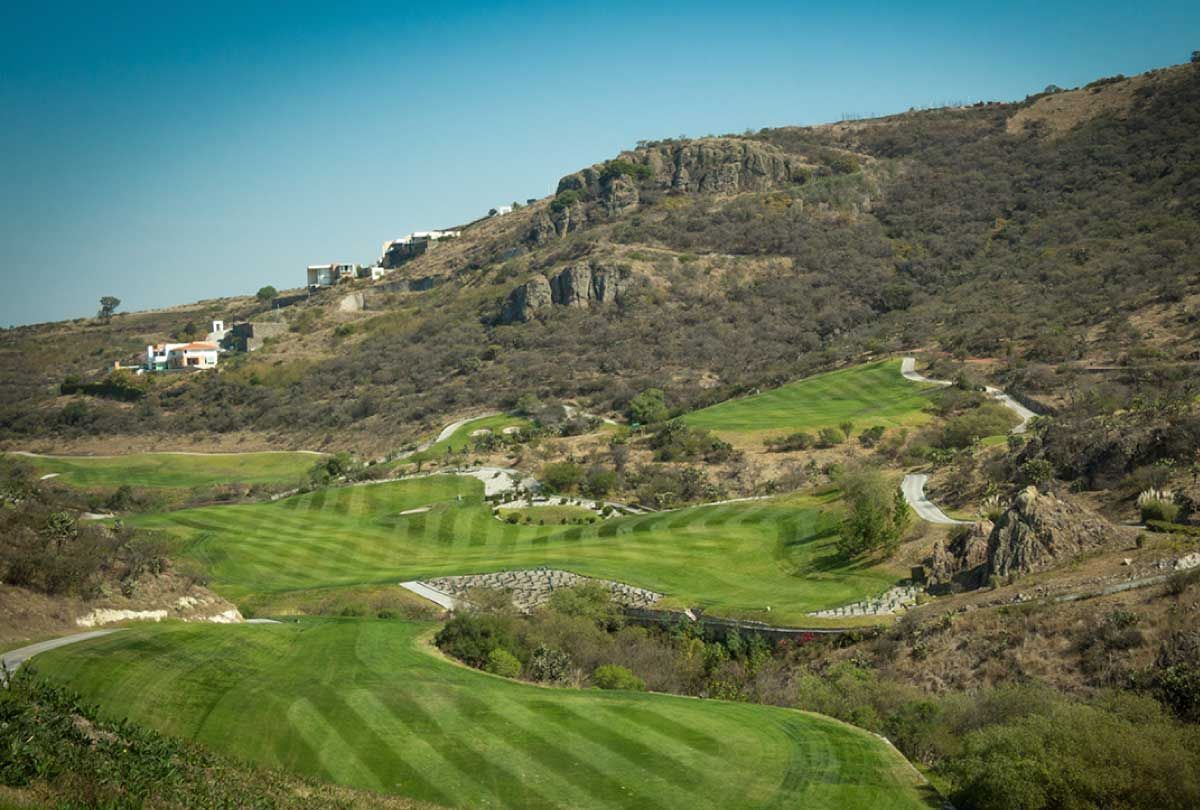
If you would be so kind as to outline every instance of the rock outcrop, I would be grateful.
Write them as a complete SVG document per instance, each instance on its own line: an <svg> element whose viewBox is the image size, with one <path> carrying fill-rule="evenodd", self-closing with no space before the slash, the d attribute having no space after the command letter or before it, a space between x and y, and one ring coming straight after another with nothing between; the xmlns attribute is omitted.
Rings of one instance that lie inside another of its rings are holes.
<svg viewBox="0 0 1200 810"><path fill-rule="evenodd" d="M1115 544L1120 541L1120 532L1104 519L1068 501L1062 500L1051 494L1040 494L1035 487L1028 487L1019 494L1011 508L999 518L989 540L988 553L990 573L1001 576L1025 574L1044 569L1093 549Z"/></svg>
<svg viewBox="0 0 1200 810"><path fill-rule="evenodd" d="M519 286L511 291L503 305L500 316L500 323L528 322L542 309L552 303L551 286L544 276L537 276L528 282Z"/></svg>
<svg viewBox="0 0 1200 810"><path fill-rule="evenodd" d="M541 244L579 229L591 221L600 221L637 207L647 194L675 193L724 194L770 190L803 180L811 166L769 144L738 138L712 138L694 141L661 143L622 153L614 160L575 172L559 180L555 202L547 212L535 217L527 237L528 243Z"/></svg>
<svg viewBox="0 0 1200 810"><path fill-rule="evenodd" d="M619 301L632 282L632 275L627 267L594 261L567 266L549 279L539 276L513 289L502 306L499 321L504 323L528 322L550 305L579 308Z"/></svg>
<svg viewBox="0 0 1200 810"><path fill-rule="evenodd" d="M1072 559L1087 551L1117 544L1121 539L1119 530L1099 516L1054 495L1039 493L1035 487L1028 487L1019 494L1008 510L999 517L994 525L987 521L977 523L957 535L948 545L936 544L929 562L931 585L944 587L956 583L965 587L980 587L993 577L1015 577L1050 568Z"/></svg>
<svg viewBox="0 0 1200 810"><path fill-rule="evenodd" d="M944 585L955 581L974 586L976 579L985 582L987 578L986 569L989 538L994 528L992 522L984 519L953 535L948 545L944 545L940 540L936 542L928 564L929 572L929 582L933 585Z"/></svg>

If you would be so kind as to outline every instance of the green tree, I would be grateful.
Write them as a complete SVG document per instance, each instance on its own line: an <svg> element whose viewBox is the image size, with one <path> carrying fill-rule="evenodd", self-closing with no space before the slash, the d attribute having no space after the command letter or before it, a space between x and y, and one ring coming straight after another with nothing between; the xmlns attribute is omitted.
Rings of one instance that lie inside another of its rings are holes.
<svg viewBox="0 0 1200 810"><path fill-rule="evenodd" d="M666 405L664 392L657 388L650 388L633 397L629 405L630 419L641 424L652 424L663 421L668 417L669 412Z"/></svg>
<svg viewBox="0 0 1200 810"><path fill-rule="evenodd" d="M278 297L278 291L273 285L268 285L260 288L256 293L256 297L260 302L269 303Z"/></svg>
<svg viewBox="0 0 1200 810"><path fill-rule="evenodd" d="M542 472L542 480L544 485L554 492L567 492L577 486L583 477L583 470L581 466L572 462L566 461L544 465Z"/></svg>
<svg viewBox="0 0 1200 810"><path fill-rule="evenodd" d="M892 486L877 467L861 464L846 467L837 480L843 493L846 506L846 515L842 522L838 544L839 549L845 556L850 557L871 551L882 549L889 553L895 549L910 519L908 507L901 492Z"/></svg>
<svg viewBox="0 0 1200 810"><path fill-rule="evenodd" d="M536 395L532 393L525 393L518 398L515 405L515 411L524 416L533 417L539 412L542 407L542 403Z"/></svg>
<svg viewBox="0 0 1200 810"><path fill-rule="evenodd" d="M103 296L100 300L100 309L97 317L104 322L108 322L111 318L115 311L120 305L120 299L113 296Z"/></svg>

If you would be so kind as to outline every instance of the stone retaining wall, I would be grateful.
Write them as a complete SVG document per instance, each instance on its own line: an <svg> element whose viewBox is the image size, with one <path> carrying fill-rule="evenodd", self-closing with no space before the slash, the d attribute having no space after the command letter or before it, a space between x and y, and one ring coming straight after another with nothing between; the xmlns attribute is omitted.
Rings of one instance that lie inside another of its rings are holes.
<svg viewBox="0 0 1200 810"><path fill-rule="evenodd" d="M626 607L648 608L662 598L662 594L615 581L585 577L566 571L544 568L528 570L506 571L482 574L440 577L419 582L423 586L448 595L458 600L466 600L469 591L477 587L510 592L514 606L525 613L547 602L554 591L587 583L596 583L604 586L612 593L613 600Z"/></svg>

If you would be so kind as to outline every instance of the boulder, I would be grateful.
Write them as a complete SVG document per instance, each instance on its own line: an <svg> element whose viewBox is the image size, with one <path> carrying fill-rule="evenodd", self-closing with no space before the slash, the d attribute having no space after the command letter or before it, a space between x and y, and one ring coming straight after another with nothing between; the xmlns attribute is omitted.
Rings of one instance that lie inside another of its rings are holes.
<svg viewBox="0 0 1200 810"><path fill-rule="evenodd" d="M551 305L553 300L550 283L542 275L535 278L511 291L503 305L500 316L500 323L528 322L535 316L538 311Z"/></svg>
<svg viewBox="0 0 1200 810"><path fill-rule="evenodd" d="M362 292L354 292L343 297L338 304L338 311L343 312L355 312L362 311L366 306L364 295Z"/></svg>

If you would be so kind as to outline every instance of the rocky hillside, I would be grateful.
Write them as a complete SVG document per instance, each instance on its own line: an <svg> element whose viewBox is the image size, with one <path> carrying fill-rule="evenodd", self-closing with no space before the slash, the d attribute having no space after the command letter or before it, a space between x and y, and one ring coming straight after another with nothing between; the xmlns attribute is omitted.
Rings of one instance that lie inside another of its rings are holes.
<svg viewBox="0 0 1200 810"><path fill-rule="evenodd" d="M463 235L407 262L388 282L327 292L271 315L289 323L289 336L225 365L219 373L153 387L134 404L89 396L80 405L58 393L67 374L100 377L109 363L172 324L127 330L143 318L6 330L0 337L5 383L0 406L0 441L17 447L51 435L63 446L92 435L259 439L295 446L326 442L366 450L389 449L454 414L509 406L523 393L577 400L593 412L618 414L642 388L664 387L671 407L681 411L875 353L924 348L953 374L960 366L1012 389L1049 410L1070 411L1091 390L1093 413L1123 411L1148 397L1173 397L1197 376L1200 294L1195 270L1200 230L1200 70L1189 64L1128 79L1105 79L1075 90L1036 94L1023 101L914 112L887 118L712 138L650 142L560 179L551 198L463 228ZM78 335L88 335L86 354L75 350Z"/></svg>

